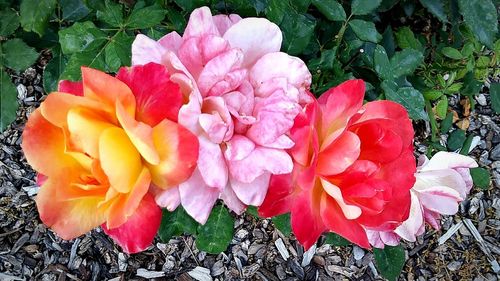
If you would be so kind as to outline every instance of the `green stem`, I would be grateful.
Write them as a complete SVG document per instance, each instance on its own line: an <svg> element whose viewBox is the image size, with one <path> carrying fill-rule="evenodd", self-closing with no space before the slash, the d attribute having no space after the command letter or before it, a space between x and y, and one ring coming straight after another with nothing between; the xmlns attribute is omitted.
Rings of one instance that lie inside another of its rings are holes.
<svg viewBox="0 0 500 281"><path fill-rule="evenodd" d="M434 114L432 110L432 106L429 100L426 100L425 103L427 113L430 121L431 129L431 140L432 142L436 142L438 139L438 131L436 119Z"/></svg>

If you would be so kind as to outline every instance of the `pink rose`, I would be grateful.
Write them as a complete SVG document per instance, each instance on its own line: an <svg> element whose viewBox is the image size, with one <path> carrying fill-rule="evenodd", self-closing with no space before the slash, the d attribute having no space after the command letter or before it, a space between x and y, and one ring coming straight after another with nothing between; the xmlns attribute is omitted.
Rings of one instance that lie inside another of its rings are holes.
<svg viewBox="0 0 500 281"><path fill-rule="evenodd" d="M155 62L166 65L172 75L171 79L179 84L184 95L184 103L179 114L179 122L197 135L200 145L197 168L190 179L171 190L159 192L155 195L158 204L171 210L181 204L191 216L201 223L205 222L216 200L220 197L235 213L242 213L247 205L259 206L264 200L271 175L291 173L293 166L292 160L285 150L291 148L295 143L286 135L293 125L294 118L301 110L303 105L313 100L307 93L312 77L301 59L279 52L283 36L277 26L264 18L242 18L237 15L222 15L212 16L207 6L193 11L183 36L172 31L157 42L143 35L138 35L132 46L132 64Z"/></svg>

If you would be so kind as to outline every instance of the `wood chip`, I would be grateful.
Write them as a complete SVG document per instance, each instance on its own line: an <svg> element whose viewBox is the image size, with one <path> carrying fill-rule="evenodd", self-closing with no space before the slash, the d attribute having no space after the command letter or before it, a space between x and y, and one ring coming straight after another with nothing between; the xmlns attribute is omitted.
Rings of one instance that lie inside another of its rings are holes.
<svg viewBox="0 0 500 281"><path fill-rule="evenodd" d="M213 280L210 274L210 270L206 268L198 266L192 270L188 272L189 276L199 281L211 281Z"/></svg>
<svg viewBox="0 0 500 281"><path fill-rule="evenodd" d="M438 245L442 245L443 244L452 236L463 226L463 222L462 221L458 223L449 228L449 230L438 239Z"/></svg>
<svg viewBox="0 0 500 281"><path fill-rule="evenodd" d="M492 268L495 273L499 273L500 271L500 266L498 262L495 257L491 254L491 252L488 247L481 235L470 219L464 219L463 221L465 225L479 244L480 248L486 255L491 264Z"/></svg>
<svg viewBox="0 0 500 281"><path fill-rule="evenodd" d="M150 279L163 277L165 276L165 272L161 271L150 271L146 269L142 268L138 268L137 271L136 275L143 278Z"/></svg>
<svg viewBox="0 0 500 281"><path fill-rule="evenodd" d="M289 253L281 238L278 238L275 242L275 244L283 259L286 260L290 257Z"/></svg>
<svg viewBox="0 0 500 281"><path fill-rule="evenodd" d="M316 248L317 248L316 244L315 244L304 253L303 258L301 264L302 267L305 267L310 264L310 263L316 252Z"/></svg>

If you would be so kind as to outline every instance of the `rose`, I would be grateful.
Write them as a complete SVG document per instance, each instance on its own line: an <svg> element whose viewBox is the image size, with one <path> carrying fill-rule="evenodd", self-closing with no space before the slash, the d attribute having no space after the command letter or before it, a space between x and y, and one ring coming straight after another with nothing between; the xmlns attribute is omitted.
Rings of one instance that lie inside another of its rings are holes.
<svg viewBox="0 0 500 281"><path fill-rule="evenodd" d="M417 239L415 238L425 232L425 222L429 223L434 229L439 230L440 226L439 220L442 215L452 215L458 212L458 206L460 202L464 200L472 187L473 183L470 173L470 168L477 167L475 160L470 157L450 152L437 152L430 160L423 154L419 159L419 164L417 168L415 184L411 190L411 208L409 218L392 232L377 232L369 233L370 242L374 247L382 248L386 245L394 245L398 243L400 238L413 242Z"/></svg>
<svg viewBox="0 0 500 281"><path fill-rule="evenodd" d="M120 69L116 78L94 69L82 67L82 82L61 81L58 92L52 93L29 117L23 135L22 147L28 162L39 173L41 186L36 201L41 220L64 239L72 239L102 224L104 230L127 252L139 252L150 244L158 229L161 217L161 211L148 191L151 184L167 190L190 177L197 159L198 142L195 136L176 122L182 97L178 85L169 80L169 74L164 66L154 64Z"/></svg>
<svg viewBox="0 0 500 281"><path fill-rule="evenodd" d="M181 85L186 103L181 109L178 121L197 135L200 143L198 166L190 179L179 185L179 188L157 193L156 199L159 204L172 210L181 204L189 214L201 223L205 222L216 200L220 197L235 213L242 213L247 205L260 206L265 196L271 174L289 174L293 168L292 160L285 150L295 145L287 135L303 104L312 100L307 91L311 81L311 75L303 62L299 59L280 52L282 37L279 27L263 18L242 18L237 15L212 15L206 6L193 11L182 37L175 32L167 34L157 42L142 35L138 35L132 46L132 64L144 64L152 61L166 65L172 74L172 78Z"/></svg>
<svg viewBox="0 0 500 281"><path fill-rule="evenodd" d="M410 189L414 183L415 161L413 154L413 131L411 122L405 109L399 104L389 101L381 101L369 102L363 105L365 86L363 80L350 80L326 92L314 103L308 104L303 111L295 120L295 124L291 131L292 140L297 144L289 151L294 161L294 170L290 175L273 176L266 198L259 211L262 216L268 217L290 212L292 229L299 242L307 248L311 247L324 231L332 231L365 248L370 248L365 229L382 230L393 230L408 217L410 202Z"/></svg>

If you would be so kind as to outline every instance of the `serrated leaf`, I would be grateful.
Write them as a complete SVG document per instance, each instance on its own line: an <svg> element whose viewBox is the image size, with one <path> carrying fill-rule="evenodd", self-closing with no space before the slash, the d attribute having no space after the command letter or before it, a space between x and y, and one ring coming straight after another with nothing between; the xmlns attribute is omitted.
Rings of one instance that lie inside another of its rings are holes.
<svg viewBox="0 0 500 281"><path fill-rule="evenodd" d="M466 139L466 136L465 131L458 129L457 129L450 134L447 141L447 146L450 151L455 151L460 149L463 145Z"/></svg>
<svg viewBox="0 0 500 281"><path fill-rule="evenodd" d="M6 37L10 35L18 28L19 24L19 18L16 12L10 9L5 9L7 10L0 11L0 36Z"/></svg>
<svg viewBox="0 0 500 281"><path fill-rule="evenodd" d="M314 20L301 14L286 14L284 18L281 26L280 26L283 32L283 51L291 55L297 55L303 52L307 47L313 35L314 30L316 23Z"/></svg>
<svg viewBox="0 0 500 281"><path fill-rule="evenodd" d="M382 39L382 35L377 32L374 22L370 22L362 20L356 19L349 22L349 25L353 31L360 40L367 41L375 43L377 43Z"/></svg>
<svg viewBox="0 0 500 281"><path fill-rule="evenodd" d="M72 21L77 21L87 16L90 12L90 11L85 4L84 4L82 0L59 0L59 3L61 7L63 18L63 20Z"/></svg>
<svg viewBox="0 0 500 281"><path fill-rule="evenodd" d="M20 7L20 22L24 30L36 32L40 37L43 36L48 24L48 21L54 10L56 8L57 0L22 0Z"/></svg>
<svg viewBox="0 0 500 281"><path fill-rule="evenodd" d="M335 21L345 21L346 19L346 15L345 11L340 3L339 3L335 0L313 0L312 3L328 20Z"/></svg>
<svg viewBox="0 0 500 281"><path fill-rule="evenodd" d="M449 58L457 60L459 60L463 58L462 54L457 49L450 47L444 47L441 51L443 55L444 55Z"/></svg>
<svg viewBox="0 0 500 281"><path fill-rule="evenodd" d="M59 30L59 39L63 53L67 55L84 51L96 50L102 46L107 40L106 34L99 29L90 21L84 22L77 22L71 26L65 29Z"/></svg>
<svg viewBox="0 0 500 281"><path fill-rule="evenodd" d="M15 121L16 117L16 112L19 106L17 99L17 91L14 85L11 81L9 76L4 70L0 69L0 122L0 132L4 130L11 123Z"/></svg>
<svg viewBox="0 0 500 281"><path fill-rule="evenodd" d="M492 49L498 30L498 22L497 9L491 0L458 0L460 12L463 16L465 22L472 32L480 42Z"/></svg>
<svg viewBox="0 0 500 281"><path fill-rule="evenodd" d="M162 7L156 5L150 6L138 9L134 9L129 17L125 27L132 29L141 29L153 27L161 23L161 21L165 18L166 12Z"/></svg>
<svg viewBox="0 0 500 281"><path fill-rule="evenodd" d="M228 246L232 239L234 232L233 226L234 224L234 218L229 213L227 209L223 205L218 205L212 209L212 211L206 223L198 226L198 233L196 243L197 248L212 254L217 254L227 249Z"/></svg>
<svg viewBox="0 0 500 281"><path fill-rule="evenodd" d="M446 116L448 108L448 100L446 96L443 96L438 102L436 105L436 113L439 118L444 119Z"/></svg>
<svg viewBox="0 0 500 281"><path fill-rule="evenodd" d="M494 110L497 114L500 114L500 83L494 83L490 84L490 91L491 105Z"/></svg>
<svg viewBox="0 0 500 281"><path fill-rule="evenodd" d="M393 75L390 62L388 58L387 54L385 50L382 46L378 45L377 45L374 51L374 68L377 73L381 78L385 80L390 79L394 76Z"/></svg>
<svg viewBox="0 0 500 281"><path fill-rule="evenodd" d="M427 120L428 117L424 109L425 107L425 102L423 97L421 93L417 90L412 87L402 87L398 89L397 86L389 85L389 83L395 83L393 82L384 81L381 85L382 89L383 89L387 99L394 101L404 106L408 112L410 118L414 120Z"/></svg>
<svg viewBox="0 0 500 281"><path fill-rule="evenodd" d="M459 153L463 155L468 155L469 151L471 147L474 136L475 135L469 134L466 139Z"/></svg>
<svg viewBox="0 0 500 281"><path fill-rule="evenodd" d="M352 3L351 7L351 11L353 15L366 15L370 13L380 6L382 0L353 0Z"/></svg>
<svg viewBox="0 0 500 281"><path fill-rule="evenodd" d="M115 35L107 45L104 50L105 54L105 60L107 67L107 71L115 72L122 66L129 66L131 63L131 49L130 47L134 39L134 38L121 31Z"/></svg>
<svg viewBox="0 0 500 281"><path fill-rule="evenodd" d="M405 26L401 28L395 33L397 45L402 49L411 48L417 50L423 50L423 47L419 40L416 38L414 34L410 28Z"/></svg>
<svg viewBox="0 0 500 281"><path fill-rule="evenodd" d="M290 236L292 229L291 231L290 217L290 213L286 213L288 214L284 214L277 216L273 217L272 220L276 228L282 233L286 236Z"/></svg>
<svg viewBox="0 0 500 281"><path fill-rule="evenodd" d="M3 58L3 62L4 66L11 68L17 71L23 70L27 68L35 63L39 55L34 48L30 47L19 38L15 38L8 41L2 44Z"/></svg>
<svg viewBox="0 0 500 281"><path fill-rule="evenodd" d="M181 206L178 206L172 213L163 208L162 214L162 218L159 230L158 231L161 240L166 243L174 236L179 236L185 233L195 235L197 228L199 224L192 218L191 218Z"/></svg>
<svg viewBox="0 0 500 281"><path fill-rule="evenodd" d="M337 234L330 232L328 232L325 236L325 244L329 244L333 246L347 246L352 244L347 240L341 236Z"/></svg>
<svg viewBox="0 0 500 281"><path fill-rule="evenodd" d="M43 76L43 83L45 92L49 93L52 92L57 91L59 78L61 74L64 70L67 62L67 59L63 55L59 48L57 48L52 50L53 57L44 69Z"/></svg>
<svg viewBox="0 0 500 281"><path fill-rule="evenodd" d="M376 248L373 249L375 259L377 267L383 277L387 278L389 280L397 280L397 279L401 272L405 262L405 253L403 248L401 245L395 246L388 246L386 245L384 249L380 249Z"/></svg>
<svg viewBox="0 0 500 281"><path fill-rule="evenodd" d="M416 50L412 49L405 49L396 53L390 60L391 65L393 73L393 77L396 78L412 74L416 69L423 61L424 58L422 53Z"/></svg>
<svg viewBox="0 0 500 281"><path fill-rule="evenodd" d="M441 22L445 23L448 22L446 14L444 8L444 4L442 0L420 0L420 3L431 13L438 18Z"/></svg>
<svg viewBox="0 0 500 281"><path fill-rule="evenodd" d="M86 51L84 52L76 53L70 56L63 72L61 75L60 79L64 79L73 81L77 81L81 80L81 67L86 66L94 68L99 70L106 71L106 66L103 51Z"/></svg>
<svg viewBox="0 0 500 281"><path fill-rule="evenodd" d="M96 15L98 19L99 20L104 22L112 26L117 27L122 27L123 23L124 23L123 6L110 0L106 0L105 5L105 9L97 11Z"/></svg>
<svg viewBox="0 0 500 281"><path fill-rule="evenodd" d="M484 190L489 188L491 181L490 177L490 173L486 169L479 167L475 167L477 168L471 168L470 171L473 181L474 185Z"/></svg>

